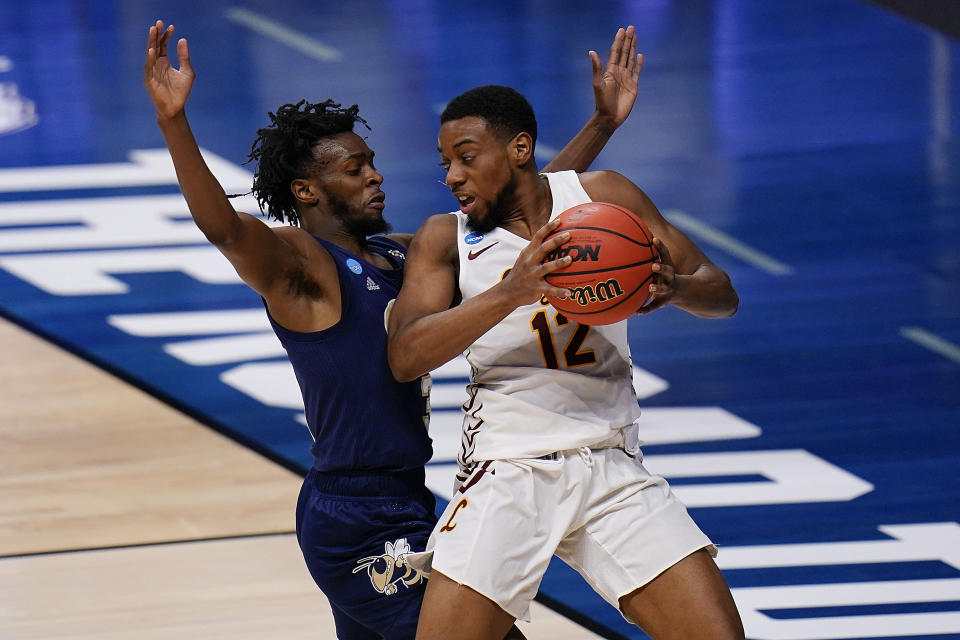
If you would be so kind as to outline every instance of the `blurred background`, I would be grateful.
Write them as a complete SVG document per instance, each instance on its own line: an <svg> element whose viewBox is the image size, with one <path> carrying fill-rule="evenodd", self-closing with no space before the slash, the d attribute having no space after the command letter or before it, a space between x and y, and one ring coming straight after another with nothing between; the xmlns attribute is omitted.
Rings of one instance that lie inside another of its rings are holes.
<svg viewBox="0 0 960 640"><path fill-rule="evenodd" d="M605 59L617 27L633 24L645 61L635 110L592 166L620 171L644 189L667 217L730 274L742 302L737 316L708 322L671 308L631 321L630 332L647 465L667 477L721 551L718 561L733 589L750 639L960 638L960 291L960 11L956 2L626 0L445 3L429 0L329 2L40 1L0 4L0 315L6 322L0 336L0 444L0 637L70 637L110 637L218 637L225 618L244 619L269 597L320 611L326 606L307 578L290 596L273 582L272 543L290 551L290 574L301 579L292 532L297 480L310 463L298 387L258 301L194 227L182 199L141 78L147 28L160 17L188 39L197 77L187 110L195 134L228 193L247 194L253 167L242 164L268 112L301 98L359 104L384 182L387 216L396 231L413 232L428 215L455 209L435 152L438 115L449 98L480 84L510 84L526 96L539 117L538 162L545 165L593 112L588 49ZM189 548L217 561L210 575L244 556L261 558L251 572L198 588L224 596L237 582L264 588L218 619L203 600L186 614L173 603L148 625L151 596L131 599L124 617L104 605L131 591L179 592L154 580L164 567L183 566L186 581L207 570L179 553ZM562 563L554 562L537 597L550 637L644 638ZM459 359L434 373L432 428L436 452L427 477L442 503L448 491L467 366ZM288 612L277 617L310 637L333 637L331 629ZM124 560L122 554L146 549L172 555ZM240 552L216 545L238 539L255 545ZM148 417L156 422L149 438L137 430ZM236 207L254 213L254 200L240 196ZM139 579L122 572L145 566Z"/></svg>

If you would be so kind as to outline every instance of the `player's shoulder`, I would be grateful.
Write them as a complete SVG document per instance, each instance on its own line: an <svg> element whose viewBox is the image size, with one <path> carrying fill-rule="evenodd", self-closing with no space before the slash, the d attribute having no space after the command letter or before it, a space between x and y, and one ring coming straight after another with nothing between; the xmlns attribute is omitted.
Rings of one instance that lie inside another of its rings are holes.
<svg viewBox="0 0 960 640"><path fill-rule="evenodd" d="M428 217L417 231L417 236L424 234L440 237L450 237L452 240L455 236L458 225L458 216L454 213L445 213L443 214L435 214Z"/></svg>
<svg viewBox="0 0 960 640"><path fill-rule="evenodd" d="M453 214L435 214L427 218L416 232L410 246L411 255L428 255L443 262L453 262L457 254L457 248L456 241L458 225L458 216Z"/></svg>
<svg viewBox="0 0 960 640"><path fill-rule="evenodd" d="M598 170L579 173L578 176L582 185L589 193L591 189L615 188L627 184L632 184L632 182L620 173L612 170Z"/></svg>
<svg viewBox="0 0 960 640"><path fill-rule="evenodd" d="M592 200L622 204L639 200L646 204L649 200L647 194L631 180L618 172L610 170L599 170L579 174L582 187Z"/></svg>
<svg viewBox="0 0 960 640"><path fill-rule="evenodd" d="M383 237L392 241L408 249L415 234L407 233L391 233L389 234L385 234Z"/></svg>
<svg viewBox="0 0 960 640"><path fill-rule="evenodd" d="M301 227L288 225L270 227L273 232L289 246L297 264L289 273L309 273L311 277L321 283L332 283L338 279L337 270L335 265L336 257L326 246L310 233Z"/></svg>

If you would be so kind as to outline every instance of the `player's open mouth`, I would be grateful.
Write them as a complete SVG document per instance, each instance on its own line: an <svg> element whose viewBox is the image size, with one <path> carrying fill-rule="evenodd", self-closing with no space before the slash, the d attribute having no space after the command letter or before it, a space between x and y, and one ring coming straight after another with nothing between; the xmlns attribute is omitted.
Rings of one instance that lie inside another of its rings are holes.
<svg viewBox="0 0 960 640"><path fill-rule="evenodd" d="M382 210L386 207L384 202L385 198L385 194L381 192L372 198L368 203L369 207L374 208Z"/></svg>
<svg viewBox="0 0 960 640"><path fill-rule="evenodd" d="M476 200L475 197L467 195L456 195L457 199L460 205L460 211L468 215L473 206Z"/></svg>

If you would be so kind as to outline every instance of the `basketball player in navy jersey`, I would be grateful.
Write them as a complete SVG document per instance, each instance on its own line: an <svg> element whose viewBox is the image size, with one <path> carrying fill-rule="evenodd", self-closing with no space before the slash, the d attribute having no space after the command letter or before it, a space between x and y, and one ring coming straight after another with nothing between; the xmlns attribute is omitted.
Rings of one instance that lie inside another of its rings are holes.
<svg viewBox="0 0 960 640"><path fill-rule="evenodd" d="M357 122L366 125L355 106L345 109L331 101L282 105L271 117L271 126L259 130L250 158L258 163L252 191L268 216L291 225L272 229L255 216L236 212L204 162L183 111L194 80L186 40L177 42L180 70L172 68L166 54L173 30L158 22L149 29L144 81L157 112L159 125L173 159L180 185L196 224L235 268L244 281L261 295L272 326L287 351L300 385L313 442L314 464L303 484L296 515L298 539L308 568L331 605L341 640L413 639L426 578L405 561L410 551L422 551L435 522L433 494L424 486L424 465L432 455L426 425L429 378L420 375L403 384L395 382L386 363L385 309L399 291L410 234L385 234L384 207L383 178L374 165L374 153L353 129ZM633 27L617 32L606 68L591 51L597 112L550 165L585 169L632 109L642 59L636 55Z"/></svg>
<svg viewBox="0 0 960 640"><path fill-rule="evenodd" d="M616 172L539 172L533 159L537 128L532 108L522 96L508 87L488 86L469 91L451 101L441 117L438 146L448 185L459 203L459 211L430 217L415 234L408 256L405 279L390 316L388 358L397 380L412 380L464 352L472 369L463 423L459 484L428 543L428 552L409 556L414 567L430 570L417 639L497 640L517 618L525 618L552 554L576 569L601 596L656 640L742 640L744 633L731 593L712 557L716 551L663 480L644 469L637 434L639 417L625 321L605 326L581 326L553 310L543 296L564 297L569 291L546 283L544 276L570 263L569 256L547 262L547 257L570 238L567 232L546 240L562 210L591 201L613 202L635 213L653 233L662 259L645 313L669 304L703 318L734 315L739 301L729 279L689 238L667 222L643 191Z"/></svg>

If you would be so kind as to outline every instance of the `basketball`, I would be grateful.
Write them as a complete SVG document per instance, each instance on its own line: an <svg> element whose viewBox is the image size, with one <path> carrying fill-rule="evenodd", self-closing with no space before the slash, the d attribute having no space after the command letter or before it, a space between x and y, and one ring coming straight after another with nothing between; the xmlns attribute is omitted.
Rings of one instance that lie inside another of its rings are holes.
<svg viewBox="0 0 960 640"><path fill-rule="evenodd" d="M569 265L546 276L547 283L571 290L573 295L565 299L546 296L550 304L568 318L584 325L607 325L627 319L648 301L650 285L654 275L653 264L661 260L652 240L653 236L644 223L629 210L614 204L599 202L589 202L568 209L557 216L561 223L547 238L566 231L570 233L570 240L549 254L546 262L569 256L573 259Z"/></svg>

